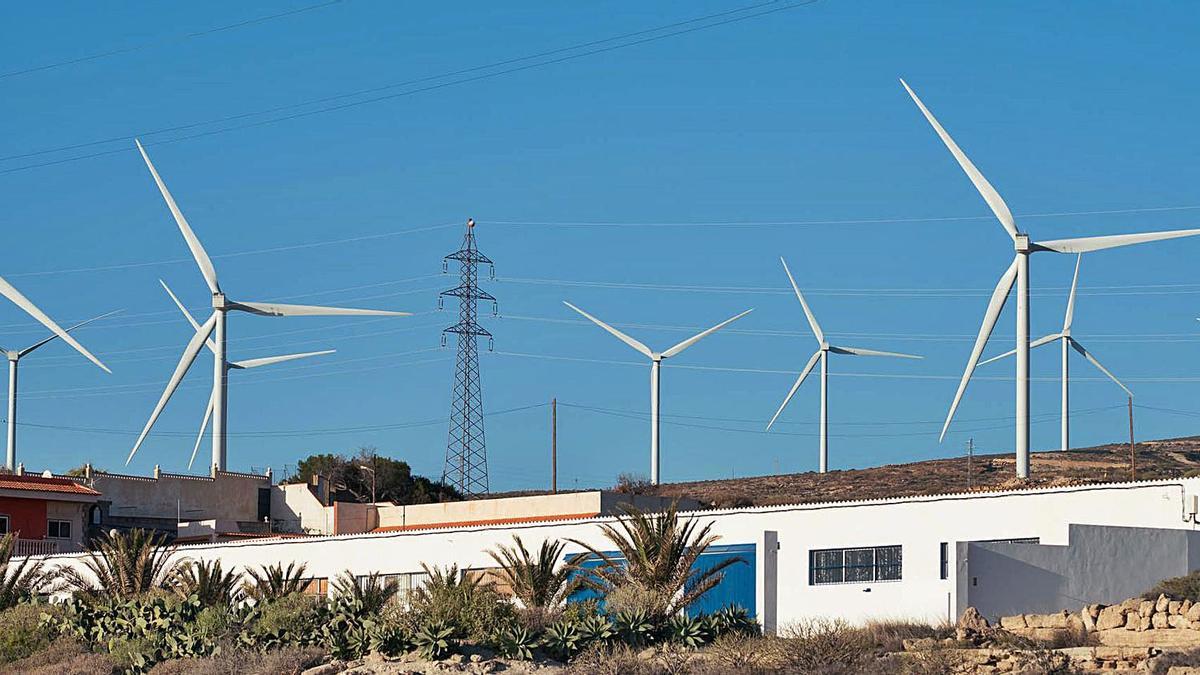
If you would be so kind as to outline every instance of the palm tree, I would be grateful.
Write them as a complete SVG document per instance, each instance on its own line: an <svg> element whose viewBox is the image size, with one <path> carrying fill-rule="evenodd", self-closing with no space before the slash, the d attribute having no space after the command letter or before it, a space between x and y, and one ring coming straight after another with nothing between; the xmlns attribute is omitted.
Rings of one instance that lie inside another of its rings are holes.
<svg viewBox="0 0 1200 675"><path fill-rule="evenodd" d="M179 564L171 560L177 547L165 545L166 535L152 530L135 529L125 533L113 531L94 541L84 557L82 570L76 567L60 568L62 579L67 589L88 598L97 599L101 596L118 600L127 600L165 586Z"/></svg>
<svg viewBox="0 0 1200 675"><path fill-rule="evenodd" d="M243 592L247 598L251 599L258 603L269 602L292 594L304 592L308 584L305 574L307 567L304 563L297 564L292 562L284 569L281 563L261 566L259 570L249 570L245 573L248 578L243 582Z"/></svg>
<svg viewBox="0 0 1200 675"><path fill-rule="evenodd" d="M586 549L587 553L574 556L569 564L579 574L581 584L606 596L619 589L632 590L649 597L651 606L644 608L653 619L664 619L682 612L721 582L726 568L747 561L739 556L727 558L706 569L695 569L696 562L720 536L711 533L712 521L702 527L695 519L680 520L676 506L673 502L666 512L649 514L629 505L622 505L616 526L605 524L599 525L605 537L617 550L616 556L602 552L579 540L569 540ZM583 567L581 562L588 557L600 560L597 567Z"/></svg>
<svg viewBox="0 0 1200 675"><path fill-rule="evenodd" d="M397 595L399 588L395 583L386 583L383 576L377 572L372 572L360 579L347 569L337 579L334 583L334 599L339 602L352 604L356 610L368 615L378 613Z"/></svg>
<svg viewBox="0 0 1200 675"><path fill-rule="evenodd" d="M535 559L528 551L519 536L513 535L515 546L497 545L496 549L488 552L500 568L498 577L511 588L513 594L526 609L538 611L553 610L560 607L580 584L574 578L574 569L568 565L558 565L567 543L556 540L543 540Z"/></svg>
<svg viewBox="0 0 1200 675"><path fill-rule="evenodd" d="M225 571L219 559L210 562L200 561L186 561L177 568L170 582L171 588L182 597L196 596L204 607L229 607L241 600L242 594L243 575L233 570Z"/></svg>
<svg viewBox="0 0 1200 675"><path fill-rule="evenodd" d="M0 537L0 611L7 609L31 597L43 588L48 579L43 560L36 560L26 557L19 563L14 565L11 561L16 541L15 535L10 533Z"/></svg>

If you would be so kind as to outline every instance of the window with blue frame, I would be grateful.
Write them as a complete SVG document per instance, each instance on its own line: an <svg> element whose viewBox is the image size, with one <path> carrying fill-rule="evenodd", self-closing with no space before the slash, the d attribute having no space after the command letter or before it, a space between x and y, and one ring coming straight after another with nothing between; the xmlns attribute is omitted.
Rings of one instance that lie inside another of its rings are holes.
<svg viewBox="0 0 1200 675"><path fill-rule="evenodd" d="M878 581L899 581L902 577L902 550L900 545L885 546L810 550L810 568L809 581L810 585L877 582Z"/></svg>

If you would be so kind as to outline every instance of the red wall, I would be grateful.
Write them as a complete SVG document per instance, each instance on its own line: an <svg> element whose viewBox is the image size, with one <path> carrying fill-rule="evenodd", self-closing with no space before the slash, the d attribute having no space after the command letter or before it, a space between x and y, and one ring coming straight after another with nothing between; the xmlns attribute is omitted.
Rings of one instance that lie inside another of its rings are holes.
<svg viewBox="0 0 1200 675"><path fill-rule="evenodd" d="M0 515L8 515L10 532L19 532L19 537L25 539L44 539L47 532L47 505L44 500L34 499L22 499L6 497L0 497Z"/></svg>

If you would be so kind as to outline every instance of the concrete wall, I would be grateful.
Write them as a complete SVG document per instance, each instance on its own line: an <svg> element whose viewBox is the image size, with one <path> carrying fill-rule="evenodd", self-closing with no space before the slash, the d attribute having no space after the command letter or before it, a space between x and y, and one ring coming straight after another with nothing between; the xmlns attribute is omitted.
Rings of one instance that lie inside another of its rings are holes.
<svg viewBox="0 0 1200 675"><path fill-rule="evenodd" d="M670 504L671 500L654 496L629 495L604 491L588 491L524 497L515 497L405 506L397 505L379 505L378 527L399 527L455 523L477 523L483 521L508 520L519 518L539 518L561 516L577 517L618 513L619 504L631 504L644 510L662 510ZM682 500L681 508L699 508L699 503L693 500Z"/></svg>
<svg viewBox="0 0 1200 675"><path fill-rule="evenodd" d="M134 520L141 519L162 520L171 522L212 519L239 521L258 521L258 489L271 487L271 477L218 471L212 476L157 473L156 477L131 476L94 471L86 484L100 492L104 501L109 502L108 514L115 518Z"/></svg>
<svg viewBox="0 0 1200 675"><path fill-rule="evenodd" d="M704 523L711 522L721 544L767 544L766 531L777 532L777 587L774 607L780 627L807 617L840 617L854 622L874 618L907 618L933 621L954 617L957 604L956 562L952 560L950 579L940 579L939 543L971 540L1036 537L1045 545L1068 545L1071 523L1194 531L1197 525L1186 509L1187 496L1200 494L1200 478L1181 480L1053 488L1015 492L977 493L852 502L703 511L690 514ZM609 550L596 524L615 520L603 517L594 519L291 539L262 540L183 546L178 554L201 559L220 559L227 568L243 568L273 563L305 562L313 576L333 578L344 569L356 574L419 572L421 563L480 568L494 566L486 551L518 534L529 548L536 548L545 539L578 539L603 550ZM822 548L902 545L902 581L811 586L808 582L809 550ZM57 563L78 566L77 556L55 556ZM580 547L570 543L565 553L580 552Z"/></svg>
<svg viewBox="0 0 1200 675"><path fill-rule="evenodd" d="M271 498L271 516L275 531L317 534L332 534L335 530L332 510L327 508L313 493L305 483L275 485L272 489Z"/></svg>
<svg viewBox="0 0 1200 675"><path fill-rule="evenodd" d="M1180 530L1071 525L1067 545L1002 544L998 543L960 543L957 550L965 553L965 574L959 580L964 591L959 597L960 610L972 605L989 619L1021 613L1049 613L1095 603L1113 604L1141 594L1162 579L1186 574L1200 562L1193 554L1200 549L1200 533Z"/></svg>

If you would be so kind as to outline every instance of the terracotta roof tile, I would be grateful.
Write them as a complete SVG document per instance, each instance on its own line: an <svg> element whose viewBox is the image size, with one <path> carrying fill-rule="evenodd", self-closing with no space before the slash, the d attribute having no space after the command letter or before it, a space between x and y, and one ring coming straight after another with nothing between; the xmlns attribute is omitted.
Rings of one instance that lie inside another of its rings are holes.
<svg viewBox="0 0 1200 675"><path fill-rule="evenodd" d="M80 495L99 496L101 493L69 479L61 478L49 478L38 476L7 474L0 474L0 490L14 490L65 493Z"/></svg>
<svg viewBox="0 0 1200 675"><path fill-rule="evenodd" d="M397 526L388 526L376 528L370 531L375 533L394 532L429 529L439 529L488 525L498 525L585 519L599 516L599 513L591 512L592 513L569 514L561 514L542 516L519 517L462 521L454 521Z"/></svg>

